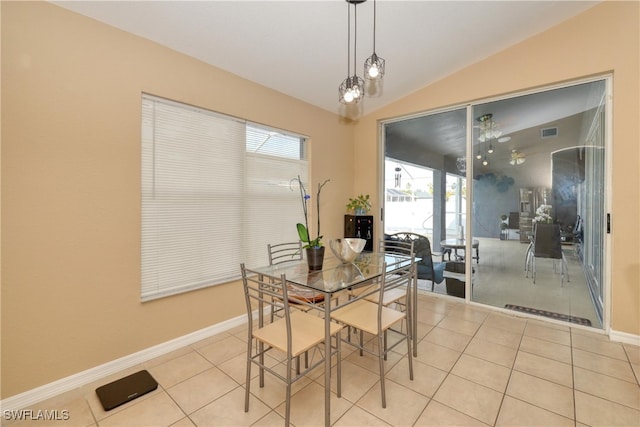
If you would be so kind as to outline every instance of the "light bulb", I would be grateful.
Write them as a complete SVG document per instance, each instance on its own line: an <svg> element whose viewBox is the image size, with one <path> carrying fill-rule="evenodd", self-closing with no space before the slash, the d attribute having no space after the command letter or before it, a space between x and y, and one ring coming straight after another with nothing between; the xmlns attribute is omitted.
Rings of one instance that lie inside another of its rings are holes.
<svg viewBox="0 0 640 427"><path fill-rule="evenodd" d="M379 74L379 70L377 66L377 64L373 63L375 64L372 64L368 71L368 73L369 77L374 78L376 78Z"/></svg>
<svg viewBox="0 0 640 427"><path fill-rule="evenodd" d="M494 149L492 145L490 144L487 151L490 155L491 154L494 152Z"/></svg>
<svg viewBox="0 0 640 427"><path fill-rule="evenodd" d="M348 103L352 102L354 98L351 90L348 90L344 93L343 98L346 103Z"/></svg>
<svg viewBox="0 0 640 427"><path fill-rule="evenodd" d="M487 166L489 162L488 161L486 157L486 155L482 162L483 165L486 166Z"/></svg>
<svg viewBox="0 0 640 427"><path fill-rule="evenodd" d="M482 157L482 155L480 151L479 150L476 156L476 157L479 161Z"/></svg>

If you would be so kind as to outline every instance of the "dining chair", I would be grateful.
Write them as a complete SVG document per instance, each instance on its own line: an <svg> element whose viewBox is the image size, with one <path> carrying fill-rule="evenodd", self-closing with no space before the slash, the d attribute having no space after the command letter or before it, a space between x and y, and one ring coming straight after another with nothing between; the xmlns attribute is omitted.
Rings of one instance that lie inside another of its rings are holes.
<svg viewBox="0 0 640 427"><path fill-rule="evenodd" d="M296 242L287 242L275 244L269 244L267 245L269 261L269 265L275 265L284 262L295 260L301 261L303 258L302 241L298 241Z"/></svg>
<svg viewBox="0 0 640 427"><path fill-rule="evenodd" d="M406 351L409 367L409 376L413 381L413 368L411 342L411 309L400 311L384 305L385 294L398 289L403 291L405 300L409 301L410 296L411 280L414 275L415 263L412 255L410 261L398 261L391 263L384 263L383 268L384 273L381 277L379 285L376 290L369 288L371 295L377 294L377 303L367 300L367 295L361 295L361 299L355 299L334 311L331 315L332 320L359 331L358 341L353 343L350 333L344 341L354 346L360 350L360 356L365 352L378 357L380 379L382 408L386 408L385 376L384 364L388 353L403 342L407 343ZM373 349L368 349L364 339L364 332L377 337L377 345L374 344ZM393 337L397 337L396 341L389 345L388 338L388 331L394 332ZM405 328L402 328L402 323L406 323Z"/></svg>
<svg viewBox="0 0 640 427"><path fill-rule="evenodd" d="M296 242L289 242L267 245L269 261L269 265L275 265L290 261L303 261L303 249L301 240ZM289 299L291 304L302 310L308 311L315 306L317 308L323 307L324 301L324 294L320 292L316 292L293 285L289 285ZM339 294L335 294L333 302L338 303Z"/></svg>
<svg viewBox="0 0 640 427"><path fill-rule="evenodd" d="M417 279L426 280L431 281L432 285L431 290L433 292L436 284L442 283L444 279L444 271L446 263L444 261L445 252L441 253L433 253L430 241L428 237L416 233L408 232L399 232L389 235L385 235L385 241L391 242L406 241L413 241L415 254L417 259L416 264L416 275ZM436 262L432 259L434 255L441 255L443 262Z"/></svg>
<svg viewBox="0 0 640 427"><path fill-rule="evenodd" d="M411 240L396 240L398 241L380 240L378 249L379 253L385 253L402 255L410 258L413 260L415 259L414 246L414 242ZM412 281L408 282L409 290L408 294L405 289L399 288L394 288L386 291L384 294L383 306L388 306L392 304L395 304L405 310L409 306L411 301L406 300L407 296L411 294L411 286L416 278L411 276L411 280ZM378 302L378 294L374 294L365 298L372 302ZM397 274L403 274L403 272L397 272ZM415 273L415 269L411 271Z"/></svg>
<svg viewBox="0 0 640 427"><path fill-rule="evenodd" d="M302 241L296 242L287 242L275 244L268 244L267 246L269 265L275 265L291 261L303 261ZM310 304L321 304L324 298L323 294L319 292L315 292L288 284L288 294L290 306L304 311L308 311L312 308ZM277 315L279 306L274 306L271 311L272 315Z"/></svg>
<svg viewBox="0 0 640 427"><path fill-rule="evenodd" d="M291 261L303 261L302 241L298 241L294 242L288 242L273 244L267 244L269 265L275 265ZM312 309L312 304L321 307L324 299L324 294L288 284L288 296L289 307L308 312ZM272 301L270 313L272 322L274 316L281 316L282 304L276 302L283 300L281 295ZM305 352L304 357L305 368L308 367L308 352ZM299 357L296 362L297 366L296 372L300 373L299 361Z"/></svg>
<svg viewBox="0 0 640 427"><path fill-rule="evenodd" d="M329 334L336 343L331 343L331 354L322 354L325 340L325 320L317 316L298 310L292 310L289 301L285 274L277 279L272 278L268 280L258 273L247 268L241 263L242 278L248 321L248 330L245 391L245 412L249 412L251 370L253 363L259 367L259 386L264 387L264 373L267 372L285 383L286 387L285 425L290 425L290 409L292 384L309 373L313 369L323 364L326 357L337 357L337 395L341 398L341 340L339 335L344 326L334 322L329 323ZM283 317L274 319L265 323L265 317L262 312L277 300L281 302ZM320 357L314 359L310 365L301 371L299 367L299 355L317 347ZM273 360L279 361L274 365L265 362L265 355L275 351L281 354L274 355ZM254 315L259 316L256 326Z"/></svg>
<svg viewBox="0 0 640 427"><path fill-rule="evenodd" d="M405 289L397 288L386 291L382 303L385 306L394 305L396 309L405 310L411 306L412 300L410 296L412 291L411 286L413 281L408 282L409 290L409 294ZM382 254L387 253L401 255L414 259L413 241L408 241L402 240L398 241L380 240L378 247L378 253ZM363 298L370 302L377 303L380 294L373 291L379 289L379 283L374 283L369 285L356 288L349 291L349 299L354 299L364 294ZM413 276L412 281L417 279ZM352 328L348 328L350 333ZM402 275L402 272L397 273Z"/></svg>
<svg viewBox="0 0 640 427"><path fill-rule="evenodd" d="M559 260L561 265L561 286L564 285L565 274L568 283L570 280L568 270L568 266L563 250L562 252L561 230L559 224L550 224L538 223L534 225L533 238L527 250L527 255L525 269L526 274L528 278L528 271L532 272L533 283L535 284L536 278L536 258L548 258L553 260L553 265L554 273L556 270L556 260Z"/></svg>

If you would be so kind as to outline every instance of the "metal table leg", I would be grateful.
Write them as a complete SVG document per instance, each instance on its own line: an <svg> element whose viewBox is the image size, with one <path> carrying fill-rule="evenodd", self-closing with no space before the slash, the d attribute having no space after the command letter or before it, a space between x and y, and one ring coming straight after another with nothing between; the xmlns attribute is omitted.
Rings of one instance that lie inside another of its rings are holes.
<svg viewBox="0 0 640 427"><path fill-rule="evenodd" d="M325 426L330 427L330 399L331 377L331 344L330 323L331 319L330 315L331 307L331 296L329 293L325 293L324 303L325 329Z"/></svg>
<svg viewBox="0 0 640 427"><path fill-rule="evenodd" d="M411 316L412 329L411 332L411 338L413 342L413 356L417 358L417 319L418 295L417 288L418 290L417 268L414 262L412 269L412 283L408 284L408 286L412 287L411 291L412 295L408 296L411 301L412 299L412 303L408 304L407 310L413 310L410 312Z"/></svg>

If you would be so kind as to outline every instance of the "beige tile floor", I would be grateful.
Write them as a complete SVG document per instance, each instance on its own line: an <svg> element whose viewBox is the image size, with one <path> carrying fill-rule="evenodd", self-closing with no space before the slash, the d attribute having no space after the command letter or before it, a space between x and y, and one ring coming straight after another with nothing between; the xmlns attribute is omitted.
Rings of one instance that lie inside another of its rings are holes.
<svg viewBox="0 0 640 427"><path fill-rule="evenodd" d="M332 426L640 426L640 348L611 341L592 330L502 314L431 295L419 295L418 357L414 361L414 381L409 380L407 359L398 352L386 361L387 409L381 407L377 362L368 356L360 357L347 346L343 346L342 397L335 395L335 376L332 388ZM263 389L258 387L255 368L251 388L250 412L244 413L244 393L246 328L240 327L171 353L92 384L50 399L28 409L67 410L70 420L54 422L4 422L3 425L130 426L267 426L284 424L284 385L269 376ZM94 388L141 369L147 369L160 384L157 390L109 412L103 411ZM292 403L292 424L296 426L323 425L324 396L323 373L321 366L294 385Z"/></svg>
<svg viewBox="0 0 640 427"><path fill-rule="evenodd" d="M532 273L525 274L524 263L525 255L528 245L515 240L503 240L487 238L477 238L479 242L480 256L480 263L473 262L475 273L472 300L482 304L502 308L507 304L518 305L578 317L589 319L593 327L603 329L600 321L596 314L584 274L583 267L576 254L573 246L562 246L567 262L570 280L561 283L559 261L554 272L553 260L539 258L536 262L537 269L536 284L533 283ZM434 291L446 295L446 283L436 284ZM431 282L421 280L419 284L425 290L431 290ZM439 262L441 258L437 257L434 261Z"/></svg>

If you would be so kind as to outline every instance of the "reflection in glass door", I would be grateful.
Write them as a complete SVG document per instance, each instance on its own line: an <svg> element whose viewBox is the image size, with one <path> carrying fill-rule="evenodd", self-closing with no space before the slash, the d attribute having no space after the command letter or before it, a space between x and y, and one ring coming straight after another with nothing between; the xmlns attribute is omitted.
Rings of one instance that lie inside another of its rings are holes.
<svg viewBox="0 0 640 427"><path fill-rule="evenodd" d="M447 269L458 275L466 270L464 290L450 288L446 279L432 288L429 282L422 289L508 310L520 310L535 315L601 328L604 303L605 217L607 172L606 168L605 103L608 79L601 79L404 119L383 123L383 147L385 155L384 233L410 231L428 238L434 251L443 253L433 261L447 264ZM447 250L443 243L458 246L460 257ZM461 225L465 225L463 247L457 242ZM412 180L424 176L422 183Z"/></svg>
<svg viewBox="0 0 640 427"><path fill-rule="evenodd" d="M473 164L472 235L479 240L483 253L483 264L478 266L472 296L473 301L594 327L602 326L604 237L605 173L603 128L605 81L601 80L497 101L474 106L473 152L477 154ZM517 218L517 227L512 234L502 233L504 218Z"/></svg>

